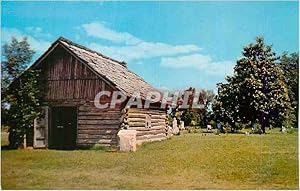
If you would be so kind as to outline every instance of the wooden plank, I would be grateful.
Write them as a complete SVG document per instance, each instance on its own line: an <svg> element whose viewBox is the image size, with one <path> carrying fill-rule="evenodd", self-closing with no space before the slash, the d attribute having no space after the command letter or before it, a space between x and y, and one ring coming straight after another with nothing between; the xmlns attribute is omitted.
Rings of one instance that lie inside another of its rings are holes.
<svg viewBox="0 0 300 191"><path fill-rule="evenodd" d="M93 103L93 105L87 106L86 105L82 106L79 107L79 112L89 111L89 112L93 111L91 112L109 112L107 113L112 112L121 112L121 109L119 108L109 108L101 109L97 108ZM106 100L108 101L104 103L110 103L110 100Z"/></svg>
<svg viewBox="0 0 300 191"><path fill-rule="evenodd" d="M115 125L109 124L98 125L96 124L78 124L78 130L115 130L120 128L120 125L118 124L113 124Z"/></svg>
<svg viewBox="0 0 300 191"><path fill-rule="evenodd" d="M112 119L114 120L118 120L120 119L120 115L85 115L81 116L83 115L78 115L78 120L108 120Z"/></svg>
<svg viewBox="0 0 300 191"><path fill-rule="evenodd" d="M118 142L117 139L77 139L77 143L80 144L116 144Z"/></svg>
<svg viewBox="0 0 300 191"><path fill-rule="evenodd" d="M101 135L110 134L117 134L119 130L117 129L95 129L97 130L93 129L78 129L78 134L103 134Z"/></svg>
<svg viewBox="0 0 300 191"><path fill-rule="evenodd" d="M139 136L148 135L152 134L153 135L164 133L166 133L166 130L162 129L157 130L145 131L137 131L137 138Z"/></svg>
<svg viewBox="0 0 300 191"><path fill-rule="evenodd" d="M103 112L100 110L98 111L88 111L80 112L79 110L78 115L81 116L87 116L85 115L92 116L92 115L99 116L97 115L106 116L111 116L109 115L116 116L121 116L121 113L119 111L111 112Z"/></svg>
<svg viewBox="0 0 300 191"><path fill-rule="evenodd" d="M129 123L131 122L135 123L136 122L141 122L145 123L146 121L146 119L144 118L130 118L130 117L127 119Z"/></svg>
<svg viewBox="0 0 300 191"><path fill-rule="evenodd" d="M94 144L96 143L77 143L77 145L79 148L82 147L92 147L96 145L98 146L109 147L113 146L117 146L117 142L114 142L110 143L100 143L102 144L98 143Z"/></svg>
<svg viewBox="0 0 300 191"><path fill-rule="evenodd" d="M164 129L164 127L162 126L158 126L156 127L147 128L143 127L129 127L130 130L144 131L148 131L155 130Z"/></svg>
<svg viewBox="0 0 300 191"><path fill-rule="evenodd" d="M128 118L144 118L149 114L145 113L129 113L127 114ZM166 119L166 114L150 114L152 119Z"/></svg>
<svg viewBox="0 0 300 191"><path fill-rule="evenodd" d="M116 133L115 135L109 135L93 134L78 134L77 137L79 139L116 139L117 137Z"/></svg>
<svg viewBox="0 0 300 191"><path fill-rule="evenodd" d="M154 110L141 109L135 108L130 108L129 107L128 114L130 113L139 114L143 113L141 114L152 114L157 115L162 114L166 114L166 111Z"/></svg>
<svg viewBox="0 0 300 191"><path fill-rule="evenodd" d="M141 127L145 126L145 122L128 122L129 127Z"/></svg>
<svg viewBox="0 0 300 191"><path fill-rule="evenodd" d="M110 119L112 120L78 120L78 124L81 125L91 124L96 125L116 125L120 124L120 121L115 119Z"/></svg>
<svg viewBox="0 0 300 191"><path fill-rule="evenodd" d="M164 122L161 122L157 123L151 123L152 128L153 127L158 126L165 126L167 124Z"/></svg>

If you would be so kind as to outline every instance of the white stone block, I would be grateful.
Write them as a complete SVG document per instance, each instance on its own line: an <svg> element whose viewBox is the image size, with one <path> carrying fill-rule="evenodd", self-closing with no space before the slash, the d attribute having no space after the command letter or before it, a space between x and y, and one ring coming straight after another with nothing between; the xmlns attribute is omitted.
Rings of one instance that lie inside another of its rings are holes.
<svg viewBox="0 0 300 191"><path fill-rule="evenodd" d="M124 152L132 151L136 151L136 137L137 131L135 130L120 130L118 133L120 149L120 151L126 151Z"/></svg>

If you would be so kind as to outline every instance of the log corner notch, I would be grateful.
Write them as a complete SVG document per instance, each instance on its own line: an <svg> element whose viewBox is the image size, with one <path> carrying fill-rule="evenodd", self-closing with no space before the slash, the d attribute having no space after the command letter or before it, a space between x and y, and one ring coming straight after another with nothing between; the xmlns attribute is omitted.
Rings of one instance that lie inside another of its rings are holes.
<svg viewBox="0 0 300 191"><path fill-rule="evenodd" d="M120 130L127 129L129 129L128 120L128 113L129 109L125 107L125 109L124 107L121 111L121 115L120 122L121 122L120 126Z"/></svg>

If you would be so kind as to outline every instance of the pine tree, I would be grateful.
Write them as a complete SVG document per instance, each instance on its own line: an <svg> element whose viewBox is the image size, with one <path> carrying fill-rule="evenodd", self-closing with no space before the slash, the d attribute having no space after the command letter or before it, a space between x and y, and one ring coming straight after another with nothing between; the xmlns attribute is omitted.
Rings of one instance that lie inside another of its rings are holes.
<svg viewBox="0 0 300 191"><path fill-rule="evenodd" d="M3 45L3 55L5 59L1 62L2 68L2 87L1 91L2 99L2 106L1 104L2 111L1 115L2 121L2 125L6 125L10 128L9 130L10 134L9 139L11 147L16 147L22 144L25 133L32 129L34 119L40 115L39 109L41 96L38 81L39 71L35 70L25 70L28 66L34 53L29 44L26 38L20 41L12 37L11 43Z"/></svg>

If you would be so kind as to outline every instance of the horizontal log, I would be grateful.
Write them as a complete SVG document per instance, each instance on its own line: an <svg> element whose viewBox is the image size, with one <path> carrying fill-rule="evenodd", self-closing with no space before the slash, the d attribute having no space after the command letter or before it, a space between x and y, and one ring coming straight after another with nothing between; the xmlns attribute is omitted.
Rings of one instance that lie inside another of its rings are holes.
<svg viewBox="0 0 300 191"><path fill-rule="evenodd" d="M163 133L167 133L166 132L164 129L160 129L158 130L144 131L137 131L137 138L138 136L149 135L154 135Z"/></svg>
<svg viewBox="0 0 300 191"><path fill-rule="evenodd" d="M152 113L151 118L156 119L166 119L167 117L167 115L165 114L159 114L155 115L157 114L153 114Z"/></svg>
<svg viewBox="0 0 300 191"><path fill-rule="evenodd" d="M94 106L81 106L78 108L79 112L84 112L88 111L97 112L109 112L107 113L112 112L117 112L121 113L121 109L119 108L110 108L100 109Z"/></svg>
<svg viewBox="0 0 300 191"><path fill-rule="evenodd" d="M98 144L92 143L77 143L77 145L80 149L81 147L83 148L87 148L95 146L95 145L98 146L106 147L117 146L117 142L113 143L100 143L102 144L96 143Z"/></svg>
<svg viewBox="0 0 300 191"><path fill-rule="evenodd" d="M120 115L90 115L80 116L79 114L78 119L79 120L102 120L106 119L109 120L111 119L116 120L120 120Z"/></svg>
<svg viewBox="0 0 300 191"><path fill-rule="evenodd" d="M77 137L79 139L113 139L115 138L116 140L117 136L116 134L114 135L107 135L91 134L78 134Z"/></svg>
<svg viewBox="0 0 300 191"><path fill-rule="evenodd" d="M146 122L146 118L128 118L128 123L132 123L131 122L133 123L136 122ZM159 122L164 123L166 122L166 119L151 119L151 123L161 123Z"/></svg>
<svg viewBox="0 0 300 191"><path fill-rule="evenodd" d="M119 130L117 129L112 129L114 130L108 129L104 129L106 130L100 129L95 129L97 130L93 129L92 130L90 129L78 129L78 134L103 134L101 135L110 134L117 134Z"/></svg>
<svg viewBox="0 0 300 191"><path fill-rule="evenodd" d="M121 127L117 124L118 125L114 124L116 125L105 124L101 125L95 124L79 124L78 126L78 130L90 130L88 129L93 130L112 130L116 129L116 130L120 128Z"/></svg>
<svg viewBox="0 0 300 191"><path fill-rule="evenodd" d="M146 118L147 114L148 116L149 114L141 113L128 113L127 116L129 118ZM151 119L167 119L166 114L151 114L150 113Z"/></svg>
<svg viewBox="0 0 300 191"><path fill-rule="evenodd" d="M147 128L143 127L129 127L130 130L144 131L148 131L155 130L164 129L164 127L162 126L158 126L156 127Z"/></svg>
<svg viewBox="0 0 300 191"><path fill-rule="evenodd" d="M105 115L109 114L109 115L111 114L122 115L120 111L117 110L113 111L108 111L110 112L106 111L98 110L96 111L92 110L89 110L85 111L80 111L79 110L78 115Z"/></svg>
<svg viewBox="0 0 300 191"><path fill-rule="evenodd" d="M142 113L129 113L127 114L126 114L128 118L145 118L146 116L146 114Z"/></svg>
<svg viewBox="0 0 300 191"><path fill-rule="evenodd" d="M127 121L127 123L145 123L146 121L146 119L144 118L128 118Z"/></svg>
<svg viewBox="0 0 300 191"><path fill-rule="evenodd" d="M142 114L140 113L145 114L155 114L153 115L158 114L166 114L166 111L154 110L140 109L134 108L130 108L128 112L128 114L133 113L138 114Z"/></svg>
<svg viewBox="0 0 300 191"><path fill-rule="evenodd" d="M78 120L78 124L80 125L81 124L85 125L83 124L89 124L104 125L116 125L120 124L120 121L115 119L111 119L109 120Z"/></svg>
<svg viewBox="0 0 300 191"><path fill-rule="evenodd" d="M144 126L145 128L145 122L128 122L129 127L143 127Z"/></svg>
<svg viewBox="0 0 300 191"><path fill-rule="evenodd" d="M151 123L151 125L152 127L157 126L165 126L167 124L163 122L159 122L157 123Z"/></svg>
<svg viewBox="0 0 300 191"><path fill-rule="evenodd" d="M118 142L117 139L77 139L77 143L82 144L116 144Z"/></svg>
<svg viewBox="0 0 300 191"><path fill-rule="evenodd" d="M161 119L151 119L151 123L165 123L166 121L167 120Z"/></svg>

